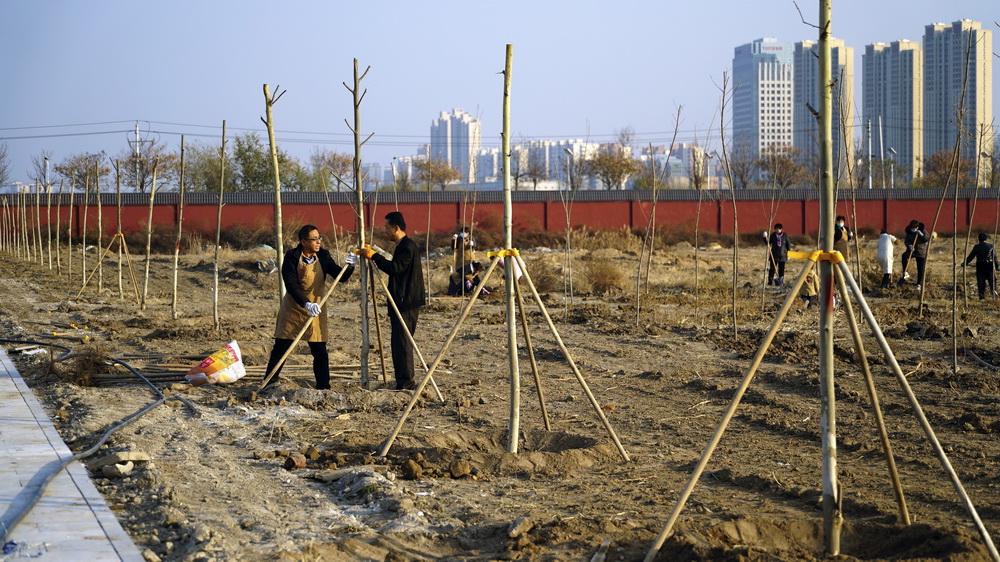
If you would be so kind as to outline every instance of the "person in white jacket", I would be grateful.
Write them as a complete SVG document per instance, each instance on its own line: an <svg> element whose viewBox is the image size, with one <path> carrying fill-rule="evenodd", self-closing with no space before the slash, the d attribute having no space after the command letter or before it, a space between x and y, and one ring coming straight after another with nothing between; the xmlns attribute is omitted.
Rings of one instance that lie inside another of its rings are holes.
<svg viewBox="0 0 1000 562"><path fill-rule="evenodd" d="M877 242L877 260L882 269L883 275L880 287L882 289L889 288L893 265L893 246L897 239L896 237L887 233L883 228Z"/></svg>

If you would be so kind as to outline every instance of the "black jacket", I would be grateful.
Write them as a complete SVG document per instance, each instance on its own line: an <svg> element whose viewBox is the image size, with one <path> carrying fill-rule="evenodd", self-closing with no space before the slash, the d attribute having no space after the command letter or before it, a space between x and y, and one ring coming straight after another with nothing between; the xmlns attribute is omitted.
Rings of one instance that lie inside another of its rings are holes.
<svg viewBox="0 0 1000 562"><path fill-rule="evenodd" d="M927 258L928 248L928 244L930 240L930 235L926 230L914 229L914 237L912 245L914 249L913 254L914 257L923 258ZM906 237L907 241L911 238L909 230Z"/></svg>
<svg viewBox="0 0 1000 562"><path fill-rule="evenodd" d="M995 256L994 246L987 242L980 242L973 247L969 255L965 261L966 265L970 264L975 257L978 266L993 266L996 261Z"/></svg>
<svg viewBox="0 0 1000 562"><path fill-rule="evenodd" d="M406 236L397 243L391 260L387 259L376 253L372 258L372 262L382 271L389 275L388 290L400 312L411 310L422 306L426 303L424 291L424 284L418 247L413 240Z"/></svg>
<svg viewBox="0 0 1000 562"><path fill-rule="evenodd" d="M282 263L282 277L286 290L298 305L303 307L309 302L300 284L297 270L302 251L301 244L286 253ZM329 251L321 249L316 253L325 274L334 278L340 273L341 267L335 263ZM354 268L348 264L340 282L345 282L350 278Z"/></svg>
<svg viewBox="0 0 1000 562"><path fill-rule="evenodd" d="M787 262L787 254L789 250L792 250L792 245L789 239L787 232L782 231L781 233L775 232L771 233L769 241L772 258L775 262Z"/></svg>

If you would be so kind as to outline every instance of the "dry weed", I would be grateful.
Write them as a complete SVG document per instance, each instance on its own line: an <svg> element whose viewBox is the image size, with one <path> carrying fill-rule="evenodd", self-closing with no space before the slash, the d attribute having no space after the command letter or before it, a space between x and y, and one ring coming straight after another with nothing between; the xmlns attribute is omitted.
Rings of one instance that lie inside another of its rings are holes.
<svg viewBox="0 0 1000 562"><path fill-rule="evenodd" d="M597 261L591 261L586 264L586 279L591 291L597 294L606 294L621 291L626 287L627 280L624 272L620 266L610 261L602 260Z"/></svg>

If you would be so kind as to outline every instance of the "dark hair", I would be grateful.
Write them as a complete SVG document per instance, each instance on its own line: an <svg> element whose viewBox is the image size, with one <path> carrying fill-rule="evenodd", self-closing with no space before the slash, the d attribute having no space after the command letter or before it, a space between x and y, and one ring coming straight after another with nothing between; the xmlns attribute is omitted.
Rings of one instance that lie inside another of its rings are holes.
<svg viewBox="0 0 1000 562"><path fill-rule="evenodd" d="M470 232L470 228L467 226L463 226L461 230L461 232L469 233Z"/></svg>
<svg viewBox="0 0 1000 562"><path fill-rule="evenodd" d="M981 242L986 242L989 238L987 234L985 233L980 233L978 236L978 240Z"/></svg>
<svg viewBox="0 0 1000 562"><path fill-rule="evenodd" d="M908 228L916 228L920 224L917 220L913 219L915 220L911 220L908 226Z"/></svg>
<svg viewBox="0 0 1000 562"><path fill-rule="evenodd" d="M397 211L393 211L385 215L385 219L389 225L397 226L401 230L406 231L406 223L402 213Z"/></svg>
<svg viewBox="0 0 1000 562"><path fill-rule="evenodd" d="M298 239L301 240L307 239L310 233L315 230L318 231L317 227L313 225L305 225L298 230Z"/></svg>
<svg viewBox="0 0 1000 562"><path fill-rule="evenodd" d="M783 229L783 225L780 223L776 223L774 226L775 229Z"/></svg>
<svg viewBox="0 0 1000 562"><path fill-rule="evenodd" d="M836 217L835 221L839 221L843 220L846 221L846 220L845 216L841 215Z"/></svg>

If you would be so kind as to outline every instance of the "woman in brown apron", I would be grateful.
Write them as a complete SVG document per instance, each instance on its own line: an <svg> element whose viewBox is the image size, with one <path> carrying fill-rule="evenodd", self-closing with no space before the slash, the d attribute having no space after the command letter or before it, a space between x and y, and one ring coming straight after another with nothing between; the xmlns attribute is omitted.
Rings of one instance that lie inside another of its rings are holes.
<svg viewBox="0 0 1000 562"><path fill-rule="evenodd" d="M317 227L307 224L298 231L299 245L285 254L281 272L286 291L280 305L272 350L266 372L270 373L288 349L304 324L309 323L309 327L302 336L307 341L313 358L313 368L317 389L329 389L329 360L326 344L328 336L328 315L325 307L321 308L318 304L325 292L326 279L335 279L341 270L327 250L320 248L322 240ZM340 281L345 282L351 277L357 256L349 252L345 261L345 271ZM267 386L277 382L280 371L279 367Z"/></svg>

